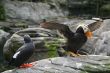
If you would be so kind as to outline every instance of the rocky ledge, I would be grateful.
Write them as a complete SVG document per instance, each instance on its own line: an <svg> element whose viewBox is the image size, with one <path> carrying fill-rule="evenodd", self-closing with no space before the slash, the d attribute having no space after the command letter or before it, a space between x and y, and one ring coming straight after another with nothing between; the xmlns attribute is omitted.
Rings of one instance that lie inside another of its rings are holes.
<svg viewBox="0 0 110 73"><path fill-rule="evenodd" d="M85 55L87 56L74 57L76 58L70 57L59 57L46 59L34 62L33 61L34 66L30 68L25 68L19 69L17 68L3 72L1 73L110 73L110 57L108 56L92 55Z"/></svg>

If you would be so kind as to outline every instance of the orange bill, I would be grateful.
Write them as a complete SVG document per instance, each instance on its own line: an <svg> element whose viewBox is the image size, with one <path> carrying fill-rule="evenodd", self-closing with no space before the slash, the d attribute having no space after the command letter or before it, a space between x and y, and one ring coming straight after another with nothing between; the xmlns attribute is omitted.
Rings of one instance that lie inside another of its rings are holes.
<svg viewBox="0 0 110 73"><path fill-rule="evenodd" d="M93 36L92 32L88 31L84 34L89 38L91 38Z"/></svg>

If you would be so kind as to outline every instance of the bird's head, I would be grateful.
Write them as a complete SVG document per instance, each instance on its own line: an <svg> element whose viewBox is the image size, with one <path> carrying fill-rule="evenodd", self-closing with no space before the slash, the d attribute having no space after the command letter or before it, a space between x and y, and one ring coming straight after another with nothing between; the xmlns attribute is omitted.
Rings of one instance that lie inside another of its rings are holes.
<svg viewBox="0 0 110 73"><path fill-rule="evenodd" d="M87 25L83 24L79 24L76 29L76 32L84 33L88 38L91 38L92 37L92 33L88 27Z"/></svg>
<svg viewBox="0 0 110 73"><path fill-rule="evenodd" d="M30 43L32 41L29 35L24 35L24 39L25 43Z"/></svg>

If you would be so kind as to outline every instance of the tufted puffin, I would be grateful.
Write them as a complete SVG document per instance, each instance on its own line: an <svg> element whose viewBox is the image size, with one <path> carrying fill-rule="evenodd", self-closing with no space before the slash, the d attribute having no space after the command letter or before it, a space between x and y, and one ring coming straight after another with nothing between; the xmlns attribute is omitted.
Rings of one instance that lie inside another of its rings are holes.
<svg viewBox="0 0 110 73"><path fill-rule="evenodd" d="M19 48L13 56L10 61L9 64L10 65L21 68L25 68L33 66L32 64L27 64L29 63L25 64L24 65L25 61L26 61L31 57L34 51L35 46L32 41L29 35L24 35L24 45Z"/></svg>
<svg viewBox="0 0 110 73"><path fill-rule="evenodd" d="M70 54L71 52L74 52L72 56L74 55L75 56L79 55L78 52L82 46L85 44L88 38L91 38L92 34L86 26L83 25L79 25L77 28L75 33L72 33L72 36L70 36L68 35L68 37L69 39L67 39L67 45L66 45L67 47L64 47L65 50L70 51ZM76 53L74 54L74 53ZM71 54L70 55L71 55ZM76 54L76 55L75 55Z"/></svg>
<svg viewBox="0 0 110 73"><path fill-rule="evenodd" d="M63 24L56 23L50 22L46 22L46 21L40 24L40 26L44 28L50 29L54 29L58 30L60 34L61 34L65 37L67 41L66 40L66 45L62 46L63 50L63 54L64 53L66 52L67 55L75 56L79 56L78 51L86 42L88 38L90 38L92 36L92 32L90 32L89 28L85 25L78 25L78 27L77 27L75 32L72 32L68 26ZM63 55L60 53L62 53L59 49L58 51L58 54Z"/></svg>

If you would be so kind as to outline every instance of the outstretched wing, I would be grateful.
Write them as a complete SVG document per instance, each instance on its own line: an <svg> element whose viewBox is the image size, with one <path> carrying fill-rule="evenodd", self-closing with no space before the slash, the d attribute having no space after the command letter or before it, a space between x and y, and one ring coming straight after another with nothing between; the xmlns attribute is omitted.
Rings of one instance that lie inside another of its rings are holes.
<svg viewBox="0 0 110 73"><path fill-rule="evenodd" d="M88 25L88 26L91 31L95 31L96 29L100 28L103 22L101 21L97 21L95 22Z"/></svg>
<svg viewBox="0 0 110 73"><path fill-rule="evenodd" d="M69 38L75 34L70 30L69 26L67 26L67 25L54 22L49 22L45 21L41 23L40 22L40 26L43 28L49 29L53 30L51 29L58 30L59 33L57 34L62 37L63 35L63 39L65 36L65 38Z"/></svg>

